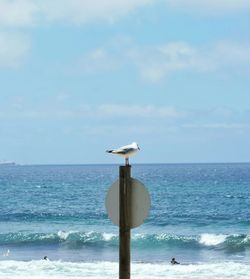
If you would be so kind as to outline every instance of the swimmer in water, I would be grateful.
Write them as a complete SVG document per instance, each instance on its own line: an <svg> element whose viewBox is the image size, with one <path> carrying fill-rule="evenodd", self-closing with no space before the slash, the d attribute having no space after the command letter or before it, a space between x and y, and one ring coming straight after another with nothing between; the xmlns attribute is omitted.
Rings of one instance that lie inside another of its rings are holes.
<svg viewBox="0 0 250 279"><path fill-rule="evenodd" d="M171 263L172 265L179 264L181 264L174 259L176 258L172 258Z"/></svg>

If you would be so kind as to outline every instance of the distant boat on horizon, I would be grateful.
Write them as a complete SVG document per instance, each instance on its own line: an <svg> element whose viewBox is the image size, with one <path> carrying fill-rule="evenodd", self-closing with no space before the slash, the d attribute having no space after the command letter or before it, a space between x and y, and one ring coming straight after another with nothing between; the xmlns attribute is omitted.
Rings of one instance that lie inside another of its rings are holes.
<svg viewBox="0 0 250 279"><path fill-rule="evenodd" d="M3 166L16 166L17 164L15 162L11 161L0 161L0 167Z"/></svg>

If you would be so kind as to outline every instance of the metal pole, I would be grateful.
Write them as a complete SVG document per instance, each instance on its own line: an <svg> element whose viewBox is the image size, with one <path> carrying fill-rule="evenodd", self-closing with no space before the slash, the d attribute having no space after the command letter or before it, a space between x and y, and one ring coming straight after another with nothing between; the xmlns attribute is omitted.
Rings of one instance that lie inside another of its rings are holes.
<svg viewBox="0 0 250 279"><path fill-rule="evenodd" d="M120 218L119 223L119 279L130 279L130 229L131 207L131 168L130 164L125 166L120 166L119 173L119 214Z"/></svg>

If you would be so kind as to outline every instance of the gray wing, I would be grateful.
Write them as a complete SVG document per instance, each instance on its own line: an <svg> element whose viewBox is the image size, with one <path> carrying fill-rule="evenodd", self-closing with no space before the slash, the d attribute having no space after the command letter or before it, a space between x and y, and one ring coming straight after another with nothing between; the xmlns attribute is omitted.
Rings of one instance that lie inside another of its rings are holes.
<svg viewBox="0 0 250 279"><path fill-rule="evenodd" d="M126 149L122 149L114 150L113 153L125 155L135 150L133 149L135 148L124 148Z"/></svg>

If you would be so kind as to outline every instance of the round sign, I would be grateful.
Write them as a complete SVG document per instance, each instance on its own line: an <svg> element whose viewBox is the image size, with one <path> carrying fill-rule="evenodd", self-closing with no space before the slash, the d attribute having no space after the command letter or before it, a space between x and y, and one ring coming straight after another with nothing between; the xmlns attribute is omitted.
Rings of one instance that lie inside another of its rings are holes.
<svg viewBox="0 0 250 279"><path fill-rule="evenodd" d="M141 225L146 217L148 216L150 207L150 197L148 192L145 186L139 181L137 179L131 178L131 229ZM107 211L110 218L114 224L119 226L119 179L110 187L106 196L105 206Z"/></svg>

